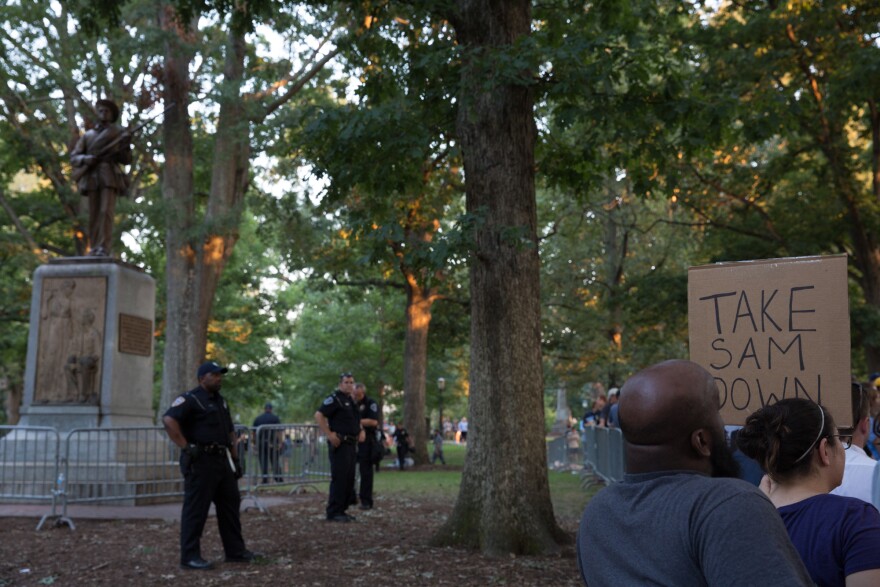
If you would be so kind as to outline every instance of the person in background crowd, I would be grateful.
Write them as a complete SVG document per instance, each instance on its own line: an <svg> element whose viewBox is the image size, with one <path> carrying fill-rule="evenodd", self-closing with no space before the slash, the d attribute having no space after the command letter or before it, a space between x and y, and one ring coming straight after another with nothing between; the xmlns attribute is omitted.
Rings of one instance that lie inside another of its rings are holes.
<svg viewBox="0 0 880 587"><path fill-rule="evenodd" d="M459 439L461 443L466 443L468 434L468 422L466 417L462 417L462 418L459 422L458 427L460 434Z"/></svg>
<svg viewBox="0 0 880 587"><path fill-rule="evenodd" d="M869 456L867 451L868 435L871 426L869 417L870 403L868 388L864 383L854 383L852 385L852 417L855 424L852 431L853 435L852 445L846 451L846 464L843 470L843 480L838 487L831 490L832 494L858 498L871 504L876 508L880 509L880 464Z"/></svg>
<svg viewBox="0 0 880 587"><path fill-rule="evenodd" d="M433 431L433 453L430 461L432 465L438 460L444 465L446 464L443 452L443 436L438 429Z"/></svg>
<svg viewBox="0 0 880 587"><path fill-rule="evenodd" d="M608 397L608 401L602 409L599 416L598 425L602 427L609 427L609 418L612 407L617 404L619 397L619 389L615 387L609 390Z"/></svg>
<svg viewBox="0 0 880 587"><path fill-rule="evenodd" d="M218 525L226 562L249 563L263 556L246 549L242 535L239 513L241 499L238 487L241 470L238 458L235 431L227 403L220 393L223 376L229 370L213 362L205 362L197 371L198 386L176 398L163 416L163 423L168 436L181 450L180 466L184 476L184 501L181 514L180 545L181 553L181 568L191 570L205 570L213 568L213 564L201 558L200 541L211 503L215 505Z"/></svg>
<svg viewBox="0 0 880 587"><path fill-rule="evenodd" d="M602 409L604 408L607 402L607 397L603 394L599 394L596 400L593 401L591 409L586 412L585 413L582 419L585 426L594 426L598 424Z"/></svg>
<svg viewBox="0 0 880 587"><path fill-rule="evenodd" d="M355 383L353 397L360 415L361 426L364 432L363 439L358 442L357 459L360 475L360 486L358 494L361 510L370 510L373 506L373 484L375 444L378 442L376 434L378 423L378 407L377 403L365 395L365 385L361 383ZM354 495L354 489L352 489L352 498Z"/></svg>
<svg viewBox="0 0 880 587"><path fill-rule="evenodd" d="M842 480L846 458L845 451L851 444L852 436L838 433L831 415L821 406L805 398L788 398L764 407L749 416L737 437L737 444L744 453L759 462L768 475L762 486L777 509L814 582L823 586L880 586L880 511L860 499L829 494Z"/></svg>
<svg viewBox="0 0 880 587"><path fill-rule="evenodd" d="M565 438L566 442L567 456L569 465L579 464L580 458L580 436L576 427L575 429L570 423L567 426Z"/></svg>
<svg viewBox="0 0 880 587"><path fill-rule="evenodd" d="M327 439L331 472L330 488L326 513L326 520L334 522L353 522L355 518L345 513L351 502L356 470L357 443L365 437L360 422L360 413L352 397L354 386L354 379L352 373L342 373L340 377L339 389L325 399L314 416L320 430Z"/></svg>
<svg viewBox="0 0 880 587"><path fill-rule="evenodd" d="M726 442L719 410L719 393L712 377L705 369L689 361L665 361L638 372L625 383L620 398L619 414L627 469L623 481L603 488L590 500L583 515L577 535L577 562L582 578L588 586L623 585L687 586L693 585L734 586L751 585L800 586L813 584L771 503L757 488L735 478L737 467Z"/></svg>
<svg viewBox="0 0 880 587"><path fill-rule="evenodd" d="M739 465L740 471L738 478L748 482L756 487L759 486L764 474L759 463L745 455L736 445L736 439L740 426L725 427L730 430L729 435L729 445L733 452L733 456Z"/></svg>
<svg viewBox="0 0 880 587"><path fill-rule="evenodd" d="M257 444L263 484L268 484L270 466L276 481L280 482L284 481L279 463L279 453L282 443L280 429L271 429L257 430ZM267 402L264 407L264 412L254 420L252 428L257 429L261 426L271 426L280 424L280 418L273 413L273 405Z"/></svg>
<svg viewBox="0 0 880 587"><path fill-rule="evenodd" d="M607 427L612 428L619 428L619 405L617 399L619 398L619 394L614 395L615 401L611 405L608 412Z"/></svg>
<svg viewBox="0 0 880 587"><path fill-rule="evenodd" d="M396 442L399 468L402 471L405 467L405 459L410 447L410 438L406 429L402 426L397 426L392 436Z"/></svg>
<svg viewBox="0 0 880 587"><path fill-rule="evenodd" d="M864 385L857 383L852 383L852 415L854 424L852 439L852 446L846 449L846 459L843 477L841 485L831 491L831 494L858 498L880 509L880 468L877 461L868 456L864 448L866 444L869 427L869 399L867 391Z"/></svg>

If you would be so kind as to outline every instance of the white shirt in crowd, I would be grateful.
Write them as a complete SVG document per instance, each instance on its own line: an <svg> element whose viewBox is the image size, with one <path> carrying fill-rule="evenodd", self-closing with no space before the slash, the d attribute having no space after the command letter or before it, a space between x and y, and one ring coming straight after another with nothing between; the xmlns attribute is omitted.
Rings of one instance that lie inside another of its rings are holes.
<svg viewBox="0 0 880 587"><path fill-rule="evenodd" d="M851 497L855 497L872 504L880 510L880 471L879 462L872 459L860 447L852 446L845 451L846 459L843 480L840 486L831 491L832 494Z"/></svg>

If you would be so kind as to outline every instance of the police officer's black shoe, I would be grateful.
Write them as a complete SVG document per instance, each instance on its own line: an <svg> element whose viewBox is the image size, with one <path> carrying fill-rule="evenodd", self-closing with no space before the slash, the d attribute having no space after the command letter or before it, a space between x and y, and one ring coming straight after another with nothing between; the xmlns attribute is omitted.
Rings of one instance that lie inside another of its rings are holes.
<svg viewBox="0 0 880 587"><path fill-rule="evenodd" d="M226 556L225 561L228 563L249 563L254 562L265 557L262 553L253 552L248 550L244 550L241 554L234 556Z"/></svg>
<svg viewBox="0 0 880 587"><path fill-rule="evenodd" d="M354 518L345 514L338 514L327 518L327 521L331 522L335 522L348 523L354 521Z"/></svg>
<svg viewBox="0 0 880 587"><path fill-rule="evenodd" d="M206 561L201 558L195 558L188 561L182 562L180 566L182 569L193 570L208 570L213 569L214 566L213 563Z"/></svg>

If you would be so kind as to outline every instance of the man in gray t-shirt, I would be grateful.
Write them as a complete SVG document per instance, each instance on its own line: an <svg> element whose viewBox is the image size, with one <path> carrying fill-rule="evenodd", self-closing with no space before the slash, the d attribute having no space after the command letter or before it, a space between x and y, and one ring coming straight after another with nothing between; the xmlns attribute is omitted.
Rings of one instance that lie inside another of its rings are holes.
<svg viewBox="0 0 880 587"><path fill-rule="evenodd" d="M591 587L607 585L775 585L813 585L775 508L757 488L734 477L738 468L726 443L719 408L718 392L710 373L690 361L668 361L648 368L632 376L621 390L618 412L624 438L627 470L624 480L600 491L586 507L578 533L578 565L584 582Z"/></svg>

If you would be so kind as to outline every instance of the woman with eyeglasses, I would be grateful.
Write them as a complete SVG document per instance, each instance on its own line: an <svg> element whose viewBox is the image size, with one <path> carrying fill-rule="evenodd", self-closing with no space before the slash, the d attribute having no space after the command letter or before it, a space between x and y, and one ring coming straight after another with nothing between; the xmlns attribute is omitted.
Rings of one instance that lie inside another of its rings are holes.
<svg viewBox="0 0 880 587"><path fill-rule="evenodd" d="M853 440L851 436L839 434L829 413L814 402L801 398L792 398L769 405L749 416L736 438L737 445L743 453L759 462L769 478L769 483L762 482L762 487L782 517L791 538L814 581L821 586L880 586L880 513L871 505L859 499L828 494L842 482L845 460L845 450Z"/></svg>

